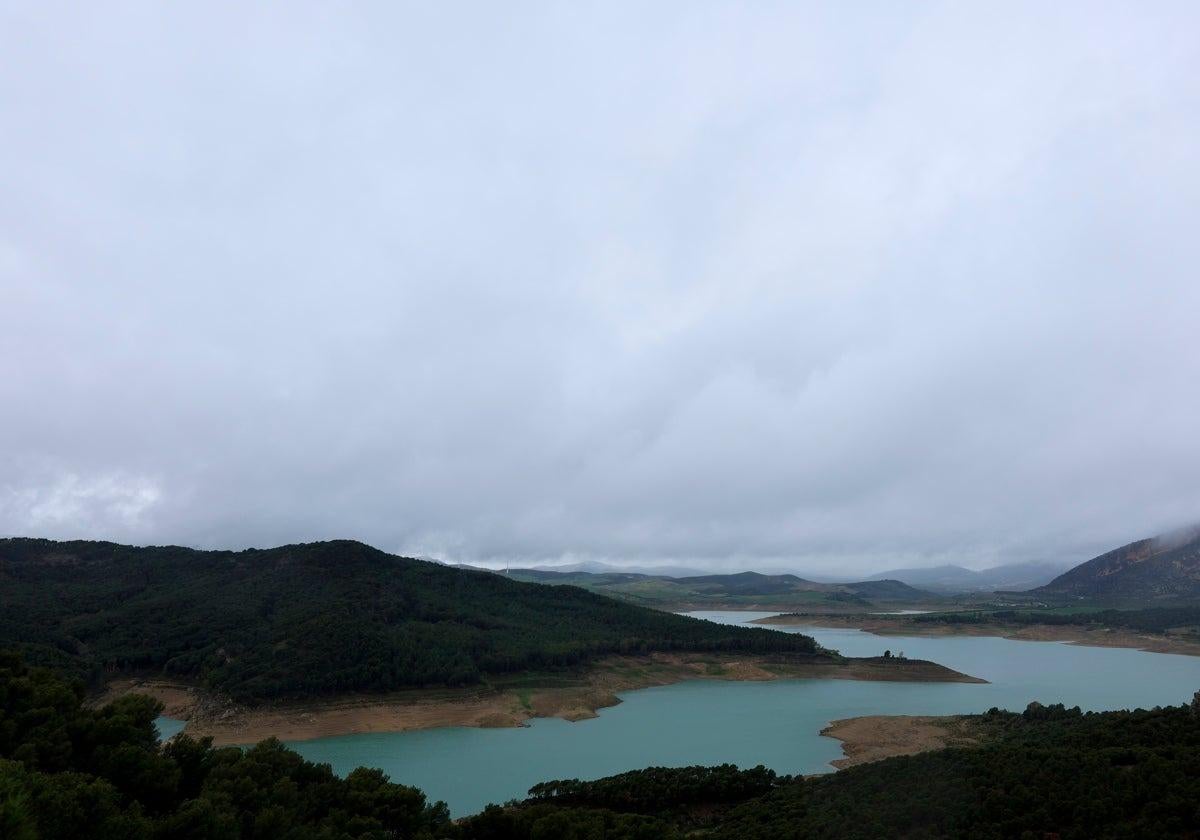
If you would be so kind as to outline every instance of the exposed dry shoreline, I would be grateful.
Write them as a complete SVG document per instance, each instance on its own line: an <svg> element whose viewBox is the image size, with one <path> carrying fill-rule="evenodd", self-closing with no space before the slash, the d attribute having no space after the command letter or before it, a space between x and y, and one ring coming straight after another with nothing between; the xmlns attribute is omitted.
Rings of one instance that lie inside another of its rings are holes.
<svg viewBox="0 0 1200 840"><path fill-rule="evenodd" d="M164 702L168 716L188 720L186 731L193 736L211 736L216 744L246 744L274 736L289 741L347 734L393 732L449 726L494 727L520 726L532 717L557 717L574 721L596 716L597 710L620 703L618 692L696 679L767 680L786 678L822 678L883 681L945 682L985 682L933 663L916 660L849 659L705 654L656 654L640 657L609 657L574 675L542 674L508 678L483 688L416 690L383 695L338 697L307 704L250 708L225 703L195 687L156 680L124 680L112 682L104 695L93 702L102 703L128 693L150 694Z"/></svg>
<svg viewBox="0 0 1200 840"><path fill-rule="evenodd" d="M970 716L865 716L834 721L819 733L843 741L844 757L830 763L839 769L895 756L908 755L948 747L976 745L984 741L984 734L976 719Z"/></svg>
<svg viewBox="0 0 1200 840"><path fill-rule="evenodd" d="M1076 625L1020 624L935 624L874 615L843 614L839 615L780 615L754 620L754 624L784 626L841 627L859 629L879 636L987 636L1029 641L1059 641L1082 646L1132 648L1149 652L1200 656L1200 641L1190 638L1159 634L1142 633L1118 628L1101 628Z"/></svg>

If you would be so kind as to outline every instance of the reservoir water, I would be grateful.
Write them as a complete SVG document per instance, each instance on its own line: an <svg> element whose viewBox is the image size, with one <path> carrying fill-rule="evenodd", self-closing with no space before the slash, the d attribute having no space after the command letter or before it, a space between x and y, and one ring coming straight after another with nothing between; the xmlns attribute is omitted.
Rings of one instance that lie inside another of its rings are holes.
<svg viewBox="0 0 1200 840"><path fill-rule="evenodd" d="M822 679L763 682L696 681L623 693L621 705L601 710L596 719L572 723L556 719L534 719L528 727L509 729L446 728L406 733L341 736L289 744L309 760L329 763L341 775L360 765L382 768L395 781L420 787L433 800L445 800L456 817L476 812L489 803L523 797L532 784L556 778L594 778L647 766L734 763L744 767L762 764L788 774L832 771L829 762L842 755L840 743L817 733L833 719L872 714L941 714L982 712L993 706L1019 711L1033 700L1099 710L1181 704L1200 688L1200 657L979 637L880 637L852 629L786 628L813 635L819 643L849 656L879 655L885 650L933 661L987 680L988 684L930 683L888 683ZM691 615L737 625L771 613L703 612Z"/></svg>
<svg viewBox="0 0 1200 840"><path fill-rule="evenodd" d="M184 721L164 716L161 716L155 720L159 738L162 742L168 740L183 730L186 724Z"/></svg>

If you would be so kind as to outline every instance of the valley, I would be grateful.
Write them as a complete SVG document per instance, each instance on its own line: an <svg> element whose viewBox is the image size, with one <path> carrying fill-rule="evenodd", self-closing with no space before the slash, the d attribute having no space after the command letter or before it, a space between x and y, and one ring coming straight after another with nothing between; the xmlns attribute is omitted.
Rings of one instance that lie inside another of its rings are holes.
<svg viewBox="0 0 1200 840"><path fill-rule="evenodd" d="M339 541L240 553L0 540L1 642L92 685L86 706L100 713L147 695L161 703L161 728L221 746L280 739L303 758L348 777L360 766L374 767L447 803L451 815L469 820L552 779L616 777L654 767L761 766L787 791L799 780L940 754L947 746L969 750L1003 743L1014 712L1036 703L1093 710L1148 708L1176 703L1200 686L1196 607L1161 597L1132 609L1111 609L1119 588L1093 600L1053 592L933 594L896 581L825 585L788 575L704 575L674 579L573 572L574 585L544 571L531 578L441 566ZM552 806L537 796L510 817ZM667 612L699 603L727 608ZM565 802L554 813L573 813Z"/></svg>

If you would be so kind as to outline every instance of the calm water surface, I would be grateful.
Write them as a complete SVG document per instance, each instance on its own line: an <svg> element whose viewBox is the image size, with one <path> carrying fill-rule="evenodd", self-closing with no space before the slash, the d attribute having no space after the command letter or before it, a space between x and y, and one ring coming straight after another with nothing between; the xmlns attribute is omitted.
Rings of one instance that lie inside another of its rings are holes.
<svg viewBox="0 0 1200 840"><path fill-rule="evenodd" d="M165 741L182 731L187 722L165 716L161 716L155 721L158 732L159 739Z"/></svg>
<svg viewBox="0 0 1200 840"><path fill-rule="evenodd" d="M534 719L526 729L447 728L417 732L334 737L289 744L309 760L327 762L343 775L361 764L382 768L393 780L422 788L432 800L444 799L457 817L478 811L486 804L521 797L534 783L557 778L594 778L646 766L733 763L746 767L762 763L783 773L814 773L832 770L828 762L841 756L840 743L817 733L833 719L870 714L938 714L982 712L993 706L1021 711L1030 701L1061 702L1093 710L1180 704L1200 688L1200 657L978 637L879 637L853 629L786 628L813 635L819 643L849 656L879 655L886 649L938 663L989 680L989 684L885 683L819 679L764 682L696 681L623 693L621 705L601 711L597 719L571 723L556 719ZM694 612L694 616L736 625L774 613Z"/></svg>

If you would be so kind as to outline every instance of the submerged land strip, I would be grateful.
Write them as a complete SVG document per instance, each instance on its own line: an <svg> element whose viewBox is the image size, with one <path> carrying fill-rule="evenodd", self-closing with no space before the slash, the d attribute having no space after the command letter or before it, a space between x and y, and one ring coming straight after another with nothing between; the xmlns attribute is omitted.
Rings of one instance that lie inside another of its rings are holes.
<svg viewBox="0 0 1200 840"><path fill-rule="evenodd" d="M986 636L1028 641L1058 641L1085 646L1131 648L1148 652L1200 656L1200 636L1179 634L1140 632L1128 629L1086 625L983 623L944 623L914 620L908 617L853 614L836 615L804 613L789 613L755 620L751 623L770 626L841 627L857 629L880 636Z"/></svg>
<svg viewBox="0 0 1200 840"><path fill-rule="evenodd" d="M697 679L756 680L807 678L926 682L986 682L929 661L815 656L656 653L644 656L612 656L578 672L513 675L471 688L406 690L383 695L353 695L300 704L275 704L253 707L235 705L194 686L151 679L114 681L96 703L107 702L123 694L146 693L164 702L164 714L187 721L186 732L195 737L211 736L216 744L248 744L270 737L293 741L348 734L395 732L450 726L487 727L518 727L535 717L556 717L574 721L595 717L599 709L620 703L619 692Z"/></svg>

